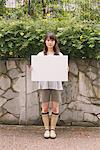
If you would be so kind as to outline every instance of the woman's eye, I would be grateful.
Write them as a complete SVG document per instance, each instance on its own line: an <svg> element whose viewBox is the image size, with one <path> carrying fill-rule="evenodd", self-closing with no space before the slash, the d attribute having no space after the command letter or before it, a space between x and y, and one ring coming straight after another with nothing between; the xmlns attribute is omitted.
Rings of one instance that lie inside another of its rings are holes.
<svg viewBox="0 0 100 150"><path fill-rule="evenodd" d="M47 40L47 42L53 42L55 40Z"/></svg>

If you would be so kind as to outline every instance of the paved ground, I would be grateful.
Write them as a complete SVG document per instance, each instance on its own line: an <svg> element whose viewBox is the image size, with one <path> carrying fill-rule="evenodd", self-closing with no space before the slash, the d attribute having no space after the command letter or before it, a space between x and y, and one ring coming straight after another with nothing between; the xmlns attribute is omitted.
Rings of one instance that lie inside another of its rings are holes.
<svg viewBox="0 0 100 150"><path fill-rule="evenodd" d="M4 125L0 125L0 150L100 150L100 129L98 126L97 128L93 127L92 128L88 127L57 127L56 131L57 133L57 138L55 139L44 139L43 136L44 129L40 126L26 126Z"/></svg>

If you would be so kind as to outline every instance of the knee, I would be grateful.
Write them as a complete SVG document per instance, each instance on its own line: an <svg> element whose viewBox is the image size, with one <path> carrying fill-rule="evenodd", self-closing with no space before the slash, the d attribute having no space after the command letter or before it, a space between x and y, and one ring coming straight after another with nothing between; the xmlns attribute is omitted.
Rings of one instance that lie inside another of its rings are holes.
<svg viewBox="0 0 100 150"><path fill-rule="evenodd" d="M48 111L48 106L42 106L42 111L43 113L47 113Z"/></svg>
<svg viewBox="0 0 100 150"><path fill-rule="evenodd" d="M55 113L59 113L59 107L52 107L52 112Z"/></svg>

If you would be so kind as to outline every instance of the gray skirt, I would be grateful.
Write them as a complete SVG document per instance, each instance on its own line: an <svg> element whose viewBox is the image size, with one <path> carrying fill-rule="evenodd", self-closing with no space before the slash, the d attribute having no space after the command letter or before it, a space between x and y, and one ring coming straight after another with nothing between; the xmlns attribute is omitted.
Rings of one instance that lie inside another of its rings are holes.
<svg viewBox="0 0 100 150"><path fill-rule="evenodd" d="M61 103L62 101L62 96L61 98L62 91L58 90L50 89L40 89L38 90L40 102L46 102L53 101Z"/></svg>

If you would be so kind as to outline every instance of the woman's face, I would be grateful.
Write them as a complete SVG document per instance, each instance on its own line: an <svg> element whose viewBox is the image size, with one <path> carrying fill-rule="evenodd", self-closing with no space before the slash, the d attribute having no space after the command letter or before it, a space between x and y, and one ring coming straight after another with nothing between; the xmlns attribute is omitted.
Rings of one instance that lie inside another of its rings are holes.
<svg viewBox="0 0 100 150"><path fill-rule="evenodd" d="M55 40L53 40L49 38L47 38L45 42L47 47L47 48L52 49L53 49L53 48L55 44Z"/></svg>

